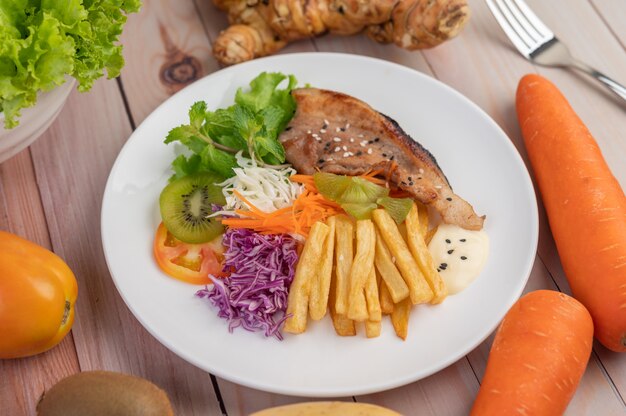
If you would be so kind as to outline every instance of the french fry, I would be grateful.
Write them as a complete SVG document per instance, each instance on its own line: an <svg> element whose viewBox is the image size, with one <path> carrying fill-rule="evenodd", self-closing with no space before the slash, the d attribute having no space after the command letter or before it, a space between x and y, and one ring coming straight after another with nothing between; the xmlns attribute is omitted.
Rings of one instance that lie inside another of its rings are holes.
<svg viewBox="0 0 626 416"><path fill-rule="evenodd" d="M382 324L381 321L373 321L367 320L365 323L365 329L367 338L374 338L380 336Z"/></svg>
<svg viewBox="0 0 626 416"><path fill-rule="evenodd" d="M356 250L350 273L350 286L349 301L347 317L356 321L365 321L369 315L367 309L364 292L366 282L374 266L375 244L375 229L371 220L358 220L356 226Z"/></svg>
<svg viewBox="0 0 626 416"><path fill-rule="evenodd" d="M329 231L329 227L321 222L316 222L311 228L309 235L306 241L296 269L295 275L289 291L288 299L287 314L291 316L285 321L284 330L290 333L298 334L306 331L309 297L311 282L315 274L320 258L324 241Z"/></svg>
<svg viewBox="0 0 626 416"><path fill-rule="evenodd" d="M362 322L368 319L369 315L367 308L367 304L364 290L362 290L354 295L350 294L348 313L347 317L353 320L358 322Z"/></svg>
<svg viewBox="0 0 626 416"><path fill-rule="evenodd" d="M388 289L387 285L378 272L377 272L379 283L379 294L381 309L382 314L387 315L392 314L394 307L394 303L390 293Z"/></svg>
<svg viewBox="0 0 626 416"><path fill-rule="evenodd" d="M376 229L376 240L375 261L375 265L380 275L386 284L387 289L392 298L394 303L401 301L409 296L409 289L402 276L394 264L392 256L379 231Z"/></svg>
<svg viewBox="0 0 626 416"><path fill-rule="evenodd" d="M335 309L336 301L336 276L334 272L332 275L331 284L329 294L328 307L335 331L339 336L356 336L356 330L355 323L344 315L340 315L336 313L336 307Z"/></svg>
<svg viewBox="0 0 626 416"><path fill-rule="evenodd" d="M368 313L368 321L379 322L382 320L382 314L380 302L379 297L378 287L376 279L376 273L374 267L372 267L365 285L365 295Z"/></svg>
<svg viewBox="0 0 626 416"><path fill-rule="evenodd" d="M429 230L426 235L424 239L427 246L431 243L430 242L434 236L438 229L438 226L435 226L435 227Z"/></svg>
<svg viewBox="0 0 626 416"><path fill-rule="evenodd" d="M312 320L320 320L326 315L331 279L335 241L335 229L336 217L330 217L327 221L326 225L328 226L329 230L324 242L323 246L318 270L312 281L309 303L309 313Z"/></svg>
<svg viewBox="0 0 626 416"><path fill-rule="evenodd" d="M377 209L372 212L372 217L391 253L395 257L397 266L401 273L409 289L409 296L412 303L416 304L428 302L433 298L433 293L420 270L406 243L402 238L395 222L387 212L383 209Z"/></svg>
<svg viewBox="0 0 626 416"><path fill-rule="evenodd" d="M340 336L356 336L356 331L355 322L343 315L339 315L334 312L334 310L331 310L331 316L336 333Z"/></svg>
<svg viewBox="0 0 626 416"><path fill-rule="evenodd" d="M424 204L418 203L417 202L418 214L419 215L420 233L424 239L425 238L427 233L428 233L429 222L428 209Z"/></svg>
<svg viewBox="0 0 626 416"><path fill-rule="evenodd" d="M406 299L394 305L394 309L391 315L391 321L397 336L405 340L407 336L408 332L408 324L411 306L410 299Z"/></svg>
<svg viewBox="0 0 626 416"><path fill-rule="evenodd" d="M345 215L340 215L336 217L335 231L336 237L335 251L336 303L336 313L340 315L347 315L350 286L350 275L353 259L353 252L354 226L351 220Z"/></svg>
<svg viewBox="0 0 626 416"><path fill-rule="evenodd" d="M432 257L420 232L420 220L417 207L414 203L405 220L407 228L407 242L410 250L425 278L434 294L431 303L435 304L440 303L444 300L448 293L445 283L437 271L433 261Z"/></svg>

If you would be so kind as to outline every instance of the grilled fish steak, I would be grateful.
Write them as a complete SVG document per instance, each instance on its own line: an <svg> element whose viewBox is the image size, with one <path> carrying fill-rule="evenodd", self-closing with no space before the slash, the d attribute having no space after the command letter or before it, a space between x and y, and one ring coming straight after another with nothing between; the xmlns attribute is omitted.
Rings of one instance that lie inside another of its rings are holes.
<svg viewBox="0 0 626 416"><path fill-rule="evenodd" d="M445 223L455 224L470 230L481 230L485 216L478 216L471 205L453 192L450 184L431 153L414 140L392 119L378 112L365 103L353 97L337 92L312 88L303 88L292 91L297 104L297 110L289 125L279 138L286 151L286 158L300 173L311 174L320 171L353 176L379 169L387 173L388 179L400 189L406 191L419 201L434 208L441 216Z"/></svg>

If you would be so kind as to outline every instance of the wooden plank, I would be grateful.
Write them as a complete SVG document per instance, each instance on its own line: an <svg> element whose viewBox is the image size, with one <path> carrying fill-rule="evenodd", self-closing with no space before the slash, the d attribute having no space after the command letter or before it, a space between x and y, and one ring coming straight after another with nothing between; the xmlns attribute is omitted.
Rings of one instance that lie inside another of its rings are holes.
<svg viewBox="0 0 626 416"><path fill-rule="evenodd" d="M317 38L314 41L316 49L322 52L350 53L372 57L402 64L415 69L426 74L433 75L423 55L419 52L412 52L390 45L385 45L377 43L361 33L360 35L350 36L329 35Z"/></svg>
<svg viewBox="0 0 626 416"><path fill-rule="evenodd" d="M467 360L463 359L455 364L429 377L408 385L388 391L356 397L359 402L374 403L391 409L405 415L417 414L424 415L452 416L469 414L469 409L478 390L478 383Z"/></svg>
<svg viewBox="0 0 626 416"><path fill-rule="evenodd" d="M205 75L220 68L212 56L210 42L206 35L193 0L171 2L165 1L149 0L143 2L141 13L130 16L122 36L126 63L121 76L131 113L137 125L157 106L171 95ZM136 41L143 38L150 41Z"/></svg>
<svg viewBox="0 0 626 416"><path fill-rule="evenodd" d="M219 408L209 375L176 357L149 335L131 314L114 287L105 263L100 236L100 218L101 200L108 173L117 154L130 133L130 125L116 81L97 81L90 94L75 94L70 97L63 113L42 139L32 146L33 160L54 250L64 257L77 276L81 290L78 300L74 337L79 360L82 370L102 369L134 374L154 382L166 390L179 414L194 415L220 414Z"/></svg>
<svg viewBox="0 0 626 416"><path fill-rule="evenodd" d="M228 416L246 416L256 411L273 407L290 404L304 402L325 400L344 401L352 401L352 397L327 399L321 399L273 394L231 383L223 379L218 378L223 400ZM222 389L222 386L227 386L227 388Z"/></svg>
<svg viewBox="0 0 626 416"><path fill-rule="evenodd" d="M43 392L61 379L80 370L71 332L61 343L51 350L37 356L20 359L0 360L0 402L3 414L12 415L34 415L36 403ZM41 201L33 168L29 149L26 149L0 165L0 229L11 232L45 247L51 248Z"/></svg>
<svg viewBox="0 0 626 416"><path fill-rule="evenodd" d="M573 71L554 68L538 67L539 72L555 82L597 140L607 162L623 188L626 188L626 141L622 139L626 128L626 117L624 117L624 102L592 78ZM576 57L626 84L626 55L622 47L610 32L588 1L576 0L569 3L567 20L563 18L564 9L554 2L534 1L528 1L532 8L572 51ZM586 30L580 30L583 25Z"/></svg>
<svg viewBox="0 0 626 416"><path fill-rule="evenodd" d="M626 8L621 0L589 0L593 6L602 18L604 22L609 28L623 48L626 49ZM622 83L626 82L621 75L621 79ZM624 75L624 70L620 73Z"/></svg>

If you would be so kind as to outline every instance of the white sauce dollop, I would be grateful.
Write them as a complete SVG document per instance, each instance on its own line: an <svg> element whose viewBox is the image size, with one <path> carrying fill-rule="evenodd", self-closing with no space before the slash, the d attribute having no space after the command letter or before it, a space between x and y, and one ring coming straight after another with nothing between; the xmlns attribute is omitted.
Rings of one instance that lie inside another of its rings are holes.
<svg viewBox="0 0 626 416"><path fill-rule="evenodd" d="M472 283L482 270L488 258L489 246L489 239L485 231L471 231L452 224L440 224L428 247L437 268L448 289L449 294L456 294Z"/></svg>

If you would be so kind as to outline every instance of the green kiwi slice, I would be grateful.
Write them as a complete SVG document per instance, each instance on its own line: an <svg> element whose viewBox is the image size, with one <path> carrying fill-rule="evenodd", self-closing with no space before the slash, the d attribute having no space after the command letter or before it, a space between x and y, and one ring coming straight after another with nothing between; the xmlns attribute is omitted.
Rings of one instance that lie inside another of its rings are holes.
<svg viewBox="0 0 626 416"><path fill-rule="evenodd" d="M386 196L378 199L376 203L385 208L392 218L399 224L403 222L408 214L413 205L413 201L409 198L394 198Z"/></svg>
<svg viewBox="0 0 626 416"><path fill-rule="evenodd" d="M181 178L173 181L164 188L160 196L160 207L161 215L164 225L173 236L186 243L204 243L212 240L224 232L224 228L218 219L207 217L212 213L211 204L218 204L222 205L226 203L220 187L214 184L223 180L220 176L210 173L200 173Z"/></svg>

